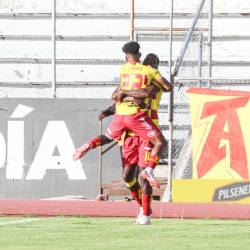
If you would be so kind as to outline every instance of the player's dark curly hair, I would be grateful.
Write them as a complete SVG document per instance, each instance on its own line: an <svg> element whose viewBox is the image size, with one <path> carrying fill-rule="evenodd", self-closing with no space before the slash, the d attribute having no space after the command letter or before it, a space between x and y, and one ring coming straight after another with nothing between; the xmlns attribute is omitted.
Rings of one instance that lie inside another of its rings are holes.
<svg viewBox="0 0 250 250"><path fill-rule="evenodd" d="M140 53L139 48L140 50L140 46L139 43L138 43L134 41L131 41L127 43L122 47L122 51L127 54L128 53L134 55L138 55Z"/></svg>
<svg viewBox="0 0 250 250"><path fill-rule="evenodd" d="M150 65L152 67L157 69L158 67L160 62L159 58L156 54L150 53L145 57L145 58L143 62L143 65Z"/></svg>

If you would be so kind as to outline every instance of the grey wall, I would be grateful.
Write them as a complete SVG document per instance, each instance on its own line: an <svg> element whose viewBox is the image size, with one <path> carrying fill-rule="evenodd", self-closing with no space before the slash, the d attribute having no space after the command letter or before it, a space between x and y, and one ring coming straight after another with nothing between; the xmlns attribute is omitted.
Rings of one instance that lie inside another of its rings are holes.
<svg viewBox="0 0 250 250"><path fill-rule="evenodd" d="M99 126L97 118L100 111L111 104L109 100L83 99L1 99L0 104L0 155L0 198L45 198L62 196L67 195L83 195L89 198L94 198L98 193L98 150L94 150L88 154L81 161L73 162L72 157L74 149L94 136L99 134ZM120 157L118 148L114 148L111 153L107 153L103 158L103 182L107 183L115 179L121 178L121 168ZM103 124L104 132L111 119L107 119Z"/></svg>

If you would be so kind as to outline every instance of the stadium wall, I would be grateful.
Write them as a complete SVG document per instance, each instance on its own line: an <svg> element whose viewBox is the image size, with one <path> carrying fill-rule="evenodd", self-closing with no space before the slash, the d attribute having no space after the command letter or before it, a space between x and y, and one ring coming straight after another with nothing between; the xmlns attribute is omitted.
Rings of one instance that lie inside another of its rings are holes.
<svg viewBox="0 0 250 250"><path fill-rule="evenodd" d="M99 150L94 150L91 152L80 161L73 161L72 156L75 148L92 137L101 133L97 121L98 114L103 108L110 106L110 101L104 100L86 99L82 100L70 99L26 99L6 98L0 100L1 105L0 115L1 119L0 130L0 198L23 198L27 199L46 198L69 196L93 199L99 192ZM111 149L114 154L107 154L103 156L103 173L102 180L104 184L120 178L121 174L121 165L120 154L118 148ZM105 129L110 120L107 118L103 125L103 129Z"/></svg>

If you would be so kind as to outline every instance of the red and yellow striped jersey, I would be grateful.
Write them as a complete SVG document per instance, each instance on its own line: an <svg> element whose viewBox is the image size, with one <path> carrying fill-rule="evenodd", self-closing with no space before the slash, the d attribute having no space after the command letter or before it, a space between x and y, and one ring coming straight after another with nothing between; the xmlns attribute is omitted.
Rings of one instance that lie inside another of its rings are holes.
<svg viewBox="0 0 250 250"><path fill-rule="evenodd" d="M123 65L122 65L120 69L120 88L124 90L141 89L146 88L151 85L154 80L158 80L161 76L160 72L150 66L146 66L139 63L134 64L130 64L128 63ZM124 102L120 103L116 103L116 113L120 115L129 115L137 113L140 110L138 106L132 102Z"/></svg>
<svg viewBox="0 0 250 250"><path fill-rule="evenodd" d="M155 83L154 83L159 89L159 90L156 94L156 95L150 98L149 101L148 115L151 120L157 125L155 126L159 126L158 109L159 111L160 101L163 93L163 89L159 84Z"/></svg>

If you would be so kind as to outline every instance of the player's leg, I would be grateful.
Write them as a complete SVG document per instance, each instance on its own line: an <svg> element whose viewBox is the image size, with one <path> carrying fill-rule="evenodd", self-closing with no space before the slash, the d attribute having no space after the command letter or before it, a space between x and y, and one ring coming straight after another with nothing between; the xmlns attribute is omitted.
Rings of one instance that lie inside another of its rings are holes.
<svg viewBox="0 0 250 250"><path fill-rule="evenodd" d="M136 163L135 165L125 166L123 168L123 179L126 183L127 188L130 190L131 195L141 208L142 206L142 194L141 187L136 176L136 174L138 167Z"/></svg>
<svg viewBox="0 0 250 250"><path fill-rule="evenodd" d="M130 191L131 195L138 204L141 208L142 207L141 190L141 188L137 178L138 168L137 166L139 157L138 154L138 144L140 140L141 139L137 136L127 136L124 141L124 143L122 147L122 153L123 173L123 180L125 181L127 186Z"/></svg>
<svg viewBox="0 0 250 250"><path fill-rule="evenodd" d="M123 116L115 115L113 120L109 126L105 135L101 135L93 138L91 140L84 144L75 151L73 155L73 160L78 160L82 157L88 152L93 149L99 146L101 146L110 143L113 139L116 140L120 140L120 139L122 135L125 130L125 128L123 125Z"/></svg>
<svg viewBox="0 0 250 250"><path fill-rule="evenodd" d="M142 199L143 215L138 218L137 223L139 224L146 225L151 224L151 220L152 208L151 209L152 192L153 192L152 187L148 180L142 177L141 179L142 193Z"/></svg>
<svg viewBox="0 0 250 250"><path fill-rule="evenodd" d="M149 142L153 144L153 146L150 157L149 162L149 166L153 168L159 163L159 155L164 145L165 141L164 137L163 136L161 132L158 136L151 140Z"/></svg>
<svg viewBox="0 0 250 250"><path fill-rule="evenodd" d="M146 178L142 177L143 170L148 166L148 162L150 158L150 153L152 149L153 145L150 143L142 139L140 139L139 156L139 160L138 165L140 166L141 174L142 199L142 203L143 211L142 215L138 218L137 223L143 225L147 225L151 223L151 213L152 215L151 203L152 191L153 193L152 187L150 183Z"/></svg>
<svg viewBox="0 0 250 250"><path fill-rule="evenodd" d="M100 135L98 136L93 138L88 142L84 144L78 148L76 150L73 155L73 160L78 160L82 157L88 152L93 149L99 146L107 144L111 142L113 140L104 135Z"/></svg>
<svg viewBox="0 0 250 250"><path fill-rule="evenodd" d="M160 188L160 187L157 181L154 176L153 169L154 168L149 167L149 165L151 157L151 153L153 148L153 144L140 138L139 157L139 161L138 165L143 169L141 172L141 176L145 179L147 179L151 185L151 186L155 186L156 188ZM147 169L152 172L149 174L148 175L148 170Z"/></svg>

